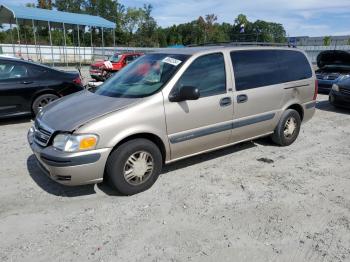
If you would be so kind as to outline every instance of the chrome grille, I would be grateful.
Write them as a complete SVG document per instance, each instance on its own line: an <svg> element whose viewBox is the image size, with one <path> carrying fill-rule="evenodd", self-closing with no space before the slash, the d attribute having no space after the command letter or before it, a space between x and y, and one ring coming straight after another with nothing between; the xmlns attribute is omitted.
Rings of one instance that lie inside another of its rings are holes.
<svg viewBox="0 0 350 262"><path fill-rule="evenodd" d="M339 91L342 93L349 95L350 95L350 89L348 89L340 87Z"/></svg>
<svg viewBox="0 0 350 262"><path fill-rule="evenodd" d="M340 74L336 73L326 74L328 73L325 73L321 74L316 74L317 79L324 80L335 80L339 78Z"/></svg>
<svg viewBox="0 0 350 262"><path fill-rule="evenodd" d="M329 75L327 79L330 80L334 80L338 78L340 76L334 75Z"/></svg>
<svg viewBox="0 0 350 262"><path fill-rule="evenodd" d="M36 119L34 126L34 141L38 144L42 146L47 146L53 133L54 132L47 127L46 127L41 123L37 120Z"/></svg>

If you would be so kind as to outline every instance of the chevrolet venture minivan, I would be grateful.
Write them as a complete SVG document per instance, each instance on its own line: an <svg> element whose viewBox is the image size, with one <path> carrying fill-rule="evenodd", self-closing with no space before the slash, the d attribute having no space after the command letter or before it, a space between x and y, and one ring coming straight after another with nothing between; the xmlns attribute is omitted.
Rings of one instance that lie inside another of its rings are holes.
<svg viewBox="0 0 350 262"><path fill-rule="evenodd" d="M296 140L302 123L308 121L314 115L317 86L315 75L304 52L291 48L261 47L193 47L148 54L128 65L98 88L92 91L86 90L55 101L42 109L28 133L28 141L42 169L54 180L65 185L78 185L101 182L106 178L121 194L130 195L146 190L153 185L161 171L164 164L225 147L244 141L270 135L273 141L281 146L288 146Z"/></svg>

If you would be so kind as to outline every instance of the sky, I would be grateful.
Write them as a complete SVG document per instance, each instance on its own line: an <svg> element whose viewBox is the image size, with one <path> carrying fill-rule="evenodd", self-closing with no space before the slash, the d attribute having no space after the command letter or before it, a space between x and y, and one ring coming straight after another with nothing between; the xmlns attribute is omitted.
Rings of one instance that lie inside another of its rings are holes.
<svg viewBox="0 0 350 262"><path fill-rule="evenodd" d="M277 22L283 24L288 36L314 36L337 35L350 35L350 0L215 0L121 0L119 1L127 7L142 7L144 3L153 5L153 16L159 25L163 27L191 21L196 19L201 15L203 15L215 13L218 17L218 22L227 22L232 24L236 16L241 13L247 15L249 21L254 21L258 19L273 22ZM22 5L29 2L37 2L32 0L12 0L10 4L15 4Z"/></svg>

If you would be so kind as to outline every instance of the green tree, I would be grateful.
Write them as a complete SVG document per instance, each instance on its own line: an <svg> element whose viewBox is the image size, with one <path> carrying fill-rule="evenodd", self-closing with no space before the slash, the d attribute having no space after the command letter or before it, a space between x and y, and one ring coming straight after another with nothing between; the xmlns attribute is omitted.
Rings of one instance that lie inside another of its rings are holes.
<svg viewBox="0 0 350 262"><path fill-rule="evenodd" d="M38 0L37 2L37 6L38 8L47 9L52 9L52 1L50 0Z"/></svg>
<svg viewBox="0 0 350 262"><path fill-rule="evenodd" d="M158 39L158 37L157 24L155 20L151 15L152 9L153 9L152 5L148 4L149 5L144 5L140 18L141 18L139 27L137 33L136 37L138 38L138 42L139 42L141 46L159 46Z"/></svg>
<svg viewBox="0 0 350 262"><path fill-rule="evenodd" d="M330 46L332 38L331 40L331 36L326 36L323 38L323 42L324 46Z"/></svg>
<svg viewBox="0 0 350 262"><path fill-rule="evenodd" d="M26 7L35 8L35 6L36 8L35 3L26 3L25 5Z"/></svg>
<svg viewBox="0 0 350 262"><path fill-rule="evenodd" d="M85 0L56 0L54 5L57 9L59 11L71 12L76 13L84 13L84 10L82 9L84 1Z"/></svg>

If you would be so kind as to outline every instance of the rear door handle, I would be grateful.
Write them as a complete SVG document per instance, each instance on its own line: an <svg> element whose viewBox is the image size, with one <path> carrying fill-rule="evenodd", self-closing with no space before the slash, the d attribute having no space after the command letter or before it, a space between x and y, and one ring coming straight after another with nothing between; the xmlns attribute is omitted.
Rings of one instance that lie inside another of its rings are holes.
<svg viewBox="0 0 350 262"><path fill-rule="evenodd" d="M237 98L237 103L243 103L247 101L248 101L248 96L244 94L240 95L238 95Z"/></svg>
<svg viewBox="0 0 350 262"><path fill-rule="evenodd" d="M223 107L227 106L232 104L232 101L230 97L223 97L225 98L221 98L220 101L220 106Z"/></svg>

